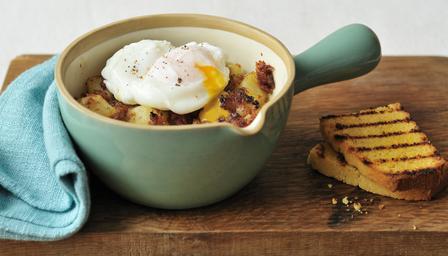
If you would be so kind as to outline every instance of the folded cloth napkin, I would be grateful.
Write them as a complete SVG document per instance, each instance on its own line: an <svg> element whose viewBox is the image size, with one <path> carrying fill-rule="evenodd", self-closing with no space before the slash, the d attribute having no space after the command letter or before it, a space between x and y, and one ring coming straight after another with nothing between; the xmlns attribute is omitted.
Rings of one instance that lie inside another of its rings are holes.
<svg viewBox="0 0 448 256"><path fill-rule="evenodd" d="M25 72L12 82L5 92L0 97L0 238L7 239L30 240L57 240L65 238L77 232L87 220L90 207L90 198L85 167L78 157L61 119L57 99L57 91L53 80L54 74L54 68L57 56Z"/></svg>

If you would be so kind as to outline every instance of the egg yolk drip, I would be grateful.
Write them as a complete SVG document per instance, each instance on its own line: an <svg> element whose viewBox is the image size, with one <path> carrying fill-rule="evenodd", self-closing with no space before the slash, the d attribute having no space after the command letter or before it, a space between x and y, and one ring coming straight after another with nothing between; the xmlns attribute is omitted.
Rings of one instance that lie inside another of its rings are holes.
<svg viewBox="0 0 448 256"><path fill-rule="evenodd" d="M227 84L227 82L220 70L212 66L206 66L196 65L196 68L200 70L203 74L205 78L204 82L204 87L207 91L210 97L210 99L217 97L219 93L223 91Z"/></svg>
<svg viewBox="0 0 448 256"><path fill-rule="evenodd" d="M212 66L206 66L196 65L196 68L200 70L203 74L205 78L204 83L204 87L207 91L211 99L208 104L206 104L201 112L200 111L199 117L201 121L208 122L214 122L229 115L228 111L220 107L220 103L218 97L219 94L223 91L227 84L227 82L220 70Z"/></svg>

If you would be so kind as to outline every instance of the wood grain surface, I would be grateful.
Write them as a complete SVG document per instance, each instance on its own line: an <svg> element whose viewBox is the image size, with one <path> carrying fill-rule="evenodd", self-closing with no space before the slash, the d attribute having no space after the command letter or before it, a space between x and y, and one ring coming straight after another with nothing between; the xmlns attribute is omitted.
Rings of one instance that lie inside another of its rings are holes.
<svg viewBox="0 0 448 256"><path fill-rule="evenodd" d="M448 107L446 103L448 92L448 58L438 57L384 57L377 69L368 75L358 79L328 85L306 91L295 97L288 124L276 150L259 175L246 187L234 196L220 203L199 209L182 211L168 211L143 207L124 200L106 188L93 177L91 183L93 200L91 215L88 222L82 230L71 238L55 242L34 242L0 241L0 254L11 255L33 254L40 255L129 255L258 255L262 254L289 255L301 254L320 255L446 255L448 246L448 192L443 192L431 202L407 202L374 195L323 176L311 170L306 163L307 151L321 139L318 129L318 118L323 114L347 112L394 102L401 102L440 151L443 156L448 157ZM45 60L49 56L25 55L12 60L5 84L27 68ZM332 205L332 197L340 200L345 196L359 200L368 214L360 214L340 204Z"/></svg>

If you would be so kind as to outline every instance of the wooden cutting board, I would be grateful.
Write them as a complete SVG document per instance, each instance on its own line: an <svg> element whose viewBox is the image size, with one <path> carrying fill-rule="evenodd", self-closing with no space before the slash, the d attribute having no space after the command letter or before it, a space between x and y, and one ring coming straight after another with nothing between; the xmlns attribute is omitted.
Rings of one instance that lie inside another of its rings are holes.
<svg viewBox="0 0 448 256"><path fill-rule="evenodd" d="M395 102L402 103L444 156L448 157L448 58L438 57L384 57L377 69L365 77L308 90L295 97L288 124L276 150L262 171L248 186L231 198L214 205L194 210L174 211L159 210L136 205L121 198L106 188L93 177L91 184L93 198L91 216L83 229L71 238L62 241L41 243L35 242L0 241L0 253L13 255L32 254L46 255L89 254L119 255L128 254L147 255L151 254L160 255L200 254L209 255L256 255L265 254L288 255L296 254L333 255L446 255L448 246L448 192L444 192L431 202L409 202L377 196L333 180L316 173L306 165L307 151L322 139L318 130L318 117L325 114L355 111L363 108ZM11 63L5 84L29 67L41 62L49 57L44 55L26 55L17 57ZM332 197L340 201L345 196L360 202L368 213L360 214L342 204L332 205Z"/></svg>

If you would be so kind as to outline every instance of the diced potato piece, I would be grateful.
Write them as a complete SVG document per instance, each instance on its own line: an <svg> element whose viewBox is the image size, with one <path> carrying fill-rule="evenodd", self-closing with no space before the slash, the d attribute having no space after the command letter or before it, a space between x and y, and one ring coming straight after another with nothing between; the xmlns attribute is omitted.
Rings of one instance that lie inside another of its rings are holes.
<svg viewBox="0 0 448 256"><path fill-rule="evenodd" d="M240 64L235 64L231 63L226 66L228 67L230 71L230 75L244 75L244 73L245 73Z"/></svg>
<svg viewBox="0 0 448 256"><path fill-rule="evenodd" d="M113 98L112 93L102 86L103 80L104 79L100 76L93 76L95 77L91 77L86 81L87 91L90 94L99 94L103 96L106 100L109 100Z"/></svg>
<svg viewBox="0 0 448 256"><path fill-rule="evenodd" d="M84 97L82 97L79 101L80 103L89 109L99 114L107 117L111 117L116 113L116 109L112 106L100 95L88 95Z"/></svg>
<svg viewBox="0 0 448 256"><path fill-rule="evenodd" d="M268 94L260 88L257 77L255 72L251 72L247 74L246 74L243 80L238 87L242 87L246 89L249 96L251 96L260 103L260 106L267 102L268 98Z"/></svg>
<svg viewBox="0 0 448 256"><path fill-rule="evenodd" d="M152 108L143 106L138 106L133 108L128 111L128 121L132 123L143 124L149 124L151 123L151 119L150 117L153 110Z"/></svg>
<svg viewBox="0 0 448 256"><path fill-rule="evenodd" d="M168 117L168 113L165 111L160 111L160 110L149 107L142 106L138 106L133 108L128 111L128 121L132 123L141 124L153 125L160 124L166 124ZM156 115L156 118L152 119L150 115Z"/></svg>
<svg viewBox="0 0 448 256"><path fill-rule="evenodd" d="M200 112L199 114L199 118L201 122L215 122L219 121L220 117L224 119L228 117L230 113L226 110L220 106L219 97L220 96L218 96L207 104L204 107Z"/></svg>

